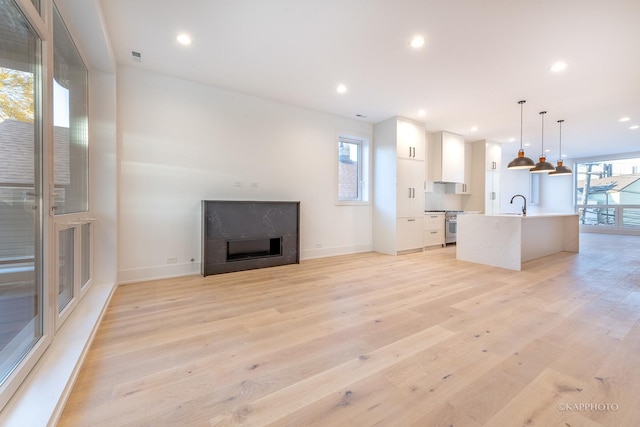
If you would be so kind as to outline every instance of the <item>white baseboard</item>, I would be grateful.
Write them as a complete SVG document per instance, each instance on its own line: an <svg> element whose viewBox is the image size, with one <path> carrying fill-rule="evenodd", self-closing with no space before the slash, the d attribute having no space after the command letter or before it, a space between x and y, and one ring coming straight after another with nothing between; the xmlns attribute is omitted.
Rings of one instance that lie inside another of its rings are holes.
<svg viewBox="0 0 640 427"><path fill-rule="evenodd" d="M150 280L156 280L168 278L200 274L200 262L194 262L190 263L174 264L135 269L123 270L118 271L118 284L125 284Z"/></svg>
<svg viewBox="0 0 640 427"><path fill-rule="evenodd" d="M300 255L301 260L307 260L317 258L322 258L326 257L344 255L358 253L369 252L373 250L372 244L363 244L361 245L354 245L339 247L324 248L310 249L302 249Z"/></svg>

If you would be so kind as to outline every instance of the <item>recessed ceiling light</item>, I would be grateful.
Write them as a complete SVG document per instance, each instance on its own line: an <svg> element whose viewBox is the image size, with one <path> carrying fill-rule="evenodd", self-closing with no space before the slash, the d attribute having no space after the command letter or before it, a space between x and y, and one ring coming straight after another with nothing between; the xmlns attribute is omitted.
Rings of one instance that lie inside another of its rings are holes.
<svg viewBox="0 0 640 427"><path fill-rule="evenodd" d="M185 33L181 33L176 38L179 43L186 46L186 45L190 45L192 41L190 36L189 35Z"/></svg>
<svg viewBox="0 0 640 427"><path fill-rule="evenodd" d="M566 62L558 61L551 66L550 71L555 72L559 72L564 70L567 66Z"/></svg>
<svg viewBox="0 0 640 427"><path fill-rule="evenodd" d="M426 111L424 109L420 109L417 113L418 116L422 117L426 115Z"/></svg>
<svg viewBox="0 0 640 427"><path fill-rule="evenodd" d="M337 92L341 94L344 94L347 90L346 86L343 84L339 84L336 89Z"/></svg>
<svg viewBox="0 0 640 427"><path fill-rule="evenodd" d="M630 117L623 117L618 120L621 122L625 122L630 120Z"/></svg>
<svg viewBox="0 0 640 427"><path fill-rule="evenodd" d="M528 143L525 143L524 146L529 146L532 144Z"/></svg>
<svg viewBox="0 0 640 427"><path fill-rule="evenodd" d="M631 125L629 129L634 130L640 128L640 126L638 125L633 125L632 127Z"/></svg>
<svg viewBox="0 0 640 427"><path fill-rule="evenodd" d="M416 49L421 47L424 45L425 41L424 37L420 35L415 35L417 36L414 36L410 43L411 47L416 48Z"/></svg>
<svg viewBox="0 0 640 427"><path fill-rule="evenodd" d="M515 138L509 138L508 141L511 142L515 142Z"/></svg>
<svg viewBox="0 0 640 427"><path fill-rule="evenodd" d="M548 149L543 150L547 153L552 152L550 151L552 150Z"/></svg>
<svg viewBox="0 0 640 427"><path fill-rule="evenodd" d="M478 127L477 126L473 126L469 129L473 132L474 132L478 130Z"/></svg>

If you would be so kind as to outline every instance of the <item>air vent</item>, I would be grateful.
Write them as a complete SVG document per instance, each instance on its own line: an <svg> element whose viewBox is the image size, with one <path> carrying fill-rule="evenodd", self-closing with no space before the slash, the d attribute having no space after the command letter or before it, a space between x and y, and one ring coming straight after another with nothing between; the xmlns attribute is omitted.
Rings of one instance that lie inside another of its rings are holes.
<svg viewBox="0 0 640 427"><path fill-rule="evenodd" d="M135 62L141 62L141 53L139 52L133 51L131 52L132 58Z"/></svg>
<svg viewBox="0 0 640 427"><path fill-rule="evenodd" d="M361 118L367 118L367 116L360 114L356 114L356 117Z"/></svg>

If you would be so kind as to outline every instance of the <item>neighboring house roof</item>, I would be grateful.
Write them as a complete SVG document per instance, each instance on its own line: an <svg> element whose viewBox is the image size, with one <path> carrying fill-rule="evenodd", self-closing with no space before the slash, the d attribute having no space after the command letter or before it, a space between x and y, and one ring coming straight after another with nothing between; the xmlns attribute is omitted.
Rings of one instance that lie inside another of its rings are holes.
<svg viewBox="0 0 640 427"><path fill-rule="evenodd" d="M33 185L34 165L34 128L33 123L24 122L8 119L0 122L0 172L0 185L5 186L9 184L24 184ZM54 131L54 177L57 185L68 185L70 181L69 160L69 128L55 126Z"/></svg>
<svg viewBox="0 0 640 427"><path fill-rule="evenodd" d="M634 174L636 175L622 175L600 178L591 178L589 194L600 193L606 193L619 192L623 191L628 187L640 179L640 175ZM577 188L578 192L582 192L585 184L585 180L581 180L577 182Z"/></svg>

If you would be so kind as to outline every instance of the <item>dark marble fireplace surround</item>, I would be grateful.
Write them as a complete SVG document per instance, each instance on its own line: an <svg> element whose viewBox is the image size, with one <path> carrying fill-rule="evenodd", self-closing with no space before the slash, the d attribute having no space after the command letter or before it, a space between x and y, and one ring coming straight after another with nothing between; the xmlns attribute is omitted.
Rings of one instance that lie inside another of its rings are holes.
<svg viewBox="0 0 640 427"><path fill-rule="evenodd" d="M248 201L202 200L202 263L201 272L203 276L238 271L289 264L299 263L299 202L275 201Z"/></svg>

